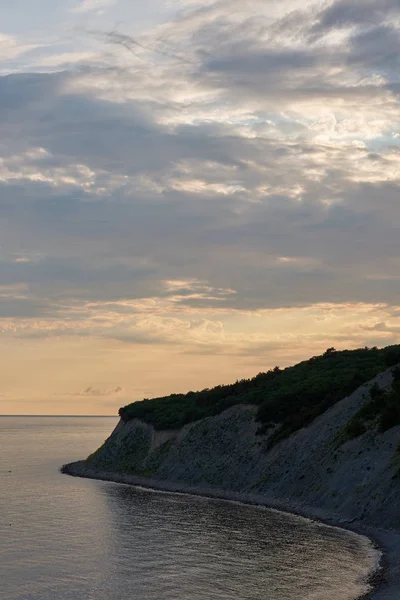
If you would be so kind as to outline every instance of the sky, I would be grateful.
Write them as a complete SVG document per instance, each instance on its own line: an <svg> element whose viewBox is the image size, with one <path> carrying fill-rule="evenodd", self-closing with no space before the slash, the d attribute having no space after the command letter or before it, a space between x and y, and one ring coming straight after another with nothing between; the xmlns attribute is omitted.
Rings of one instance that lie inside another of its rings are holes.
<svg viewBox="0 0 400 600"><path fill-rule="evenodd" d="M146 0L21 0L0 2L0 414L115 414L120 406L143 398L204 388L253 376L276 365L284 367L334 347L339 349L400 343L400 5L398 0Z"/></svg>

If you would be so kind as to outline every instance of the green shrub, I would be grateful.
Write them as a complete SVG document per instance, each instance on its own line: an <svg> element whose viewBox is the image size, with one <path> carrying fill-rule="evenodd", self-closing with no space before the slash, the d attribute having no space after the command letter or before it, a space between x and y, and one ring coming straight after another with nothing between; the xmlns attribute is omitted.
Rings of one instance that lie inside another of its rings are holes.
<svg viewBox="0 0 400 600"><path fill-rule="evenodd" d="M393 391L385 395L384 400L382 404L381 410L379 418L379 431L384 432L400 424L400 395L397 391Z"/></svg>
<svg viewBox="0 0 400 600"><path fill-rule="evenodd" d="M388 391L380 389L375 383L370 390L371 400L364 405L349 422L343 430L340 440L342 442L352 439L361 435L367 430L368 426L374 426L378 425L378 431L382 433L400 424L400 383L395 380L392 390Z"/></svg>
<svg viewBox="0 0 400 600"><path fill-rule="evenodd" d="M398 345L393 345L387 347L383 349L384 354L385 362L387 366L392 366L396 365L400 363L400 346Z"/></svg>
<svg viewBox="0 0 400 600"><path fill-rule="evenodd" d="M352 418L345 427L343 433L344 441L348 441L360 436L366 432L366 426L360 418Z"/></svg>
<svg viewBox="0 0 400 600"><path fill-rule="evenodd" d="M396 366L392 371L393 379L395 384L399 382L400 382L400 366Z"/></svg>

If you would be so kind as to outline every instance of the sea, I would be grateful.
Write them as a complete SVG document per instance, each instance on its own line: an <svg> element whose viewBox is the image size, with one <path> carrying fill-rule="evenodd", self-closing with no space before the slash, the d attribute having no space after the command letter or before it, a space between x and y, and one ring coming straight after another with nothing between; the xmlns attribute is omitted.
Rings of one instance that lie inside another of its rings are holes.
<svg viewBox="0 0 400 600"><path fill-rule="evenodd" d="M353 600L366 590L366 575L376 557L366 539L345 531L268 509L184 495L150 491L120 484L75 478L59 473L61 464L86 457L106 439L116 424L116 418L76 417L0 417L0 600Z"/></svg>

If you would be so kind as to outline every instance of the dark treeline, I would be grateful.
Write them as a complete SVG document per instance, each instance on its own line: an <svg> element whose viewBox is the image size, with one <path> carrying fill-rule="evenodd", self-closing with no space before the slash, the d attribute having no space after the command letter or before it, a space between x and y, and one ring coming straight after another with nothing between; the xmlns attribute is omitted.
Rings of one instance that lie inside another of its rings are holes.
<svg viewBox="0 0 400 600"><path fill-rule="evenodd" d="M124 421L137 418L151 424L157 429L174 429L206 417L216 415L235 404L247 404L258 405L259 434L265 433L270 427L275 426L274 432L269 439L269 445L273 444L311 422L328 408L385 369L400 362L400 345L379 349L375 347L340 351L330 348L322 355L313 357L294 366L283 369L277 367L266 372L260 373L253 378L240 380L230 385L222 385L196 392L191 391L185 394L174 394L167 396L133 403L120 409L119 414Z"/></svg>

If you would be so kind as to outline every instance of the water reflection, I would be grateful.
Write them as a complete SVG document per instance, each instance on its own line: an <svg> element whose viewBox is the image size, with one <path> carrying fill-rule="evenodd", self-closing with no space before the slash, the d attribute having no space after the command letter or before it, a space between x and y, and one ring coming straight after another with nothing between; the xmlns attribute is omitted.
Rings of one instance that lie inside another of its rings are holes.
<svg viewBox="0 0 400 600"><path fill-rule="evenodd" d="M355 582L360 572L360 545L357 539L338 530L324 527L280 513L219 501L156 493L117 485L106 485L102 490L110 509L112 555L119 557L117 566L121 597L134 587L135 599L177 598L190 600L238 598L252 600L291 600L295 598L341 599L352 598L359 590ZM338 590L338 578L343 582L344 590Z"/></svg>

